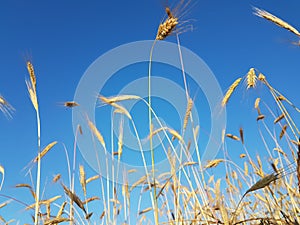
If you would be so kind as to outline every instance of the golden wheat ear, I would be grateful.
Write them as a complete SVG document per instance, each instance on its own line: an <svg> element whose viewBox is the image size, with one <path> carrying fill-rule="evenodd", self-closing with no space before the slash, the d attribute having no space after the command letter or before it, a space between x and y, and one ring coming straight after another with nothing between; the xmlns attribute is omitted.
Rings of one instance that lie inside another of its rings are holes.
<svg viewBox="0 0 300 225"><path fill-rule="evenodd" d="M293 33L298 36L300 36L300 34L298 30L288 23L284 21L276 16L264 10L254 7L253 6L254 13L253 11L254 15L255 15L270 21L277 25L278 26L283 28Z"/></svg>

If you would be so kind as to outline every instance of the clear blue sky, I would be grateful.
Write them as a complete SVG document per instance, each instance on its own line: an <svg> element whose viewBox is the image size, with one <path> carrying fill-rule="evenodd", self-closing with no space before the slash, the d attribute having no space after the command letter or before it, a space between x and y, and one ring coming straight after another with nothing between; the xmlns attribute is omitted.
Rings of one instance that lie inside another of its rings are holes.
<svg viewBox="0 0 300 225"><path fill-rule="evenodd" d="M14 190L13 185L30 181L21 170L28 162L36 156L36 130L35 113L28 96L25 81L27 76L26 59L32 59L36 72L42 127L42 147L55 140L61 142L47 157L43 169L43 176L51 180L53 174L67 170L66 161L61 143L65 144L70 156L73 150L72 111L59 106L61 102L72 100L77 84L87 68L96 58L113 48L132 41L151 40L155 38L157 27L165 13L163 9L164 5L161 0L153 1L64 1L11 1L0 1L0 55L1 73L0 92L16 109L11 121L0 115L0 164L5 167L6 175L3 191L5 193L24 197L24 201L30 203L31 199L23 194L26 190ZM299 9L300 2L296 0L271 2L230 0L217 0L203 1L199 0L185 18L191 20L195 30L181 34L181 44L196 53L206 62L220 83L221 88L225 91L236 78L245 75L250 67L255 67L265 74L270 82L292 100L296 105L300 105L299 94L300 48L292 45L289 41L298 41L294 35L252 14L252 6L264 9L280 17L300 29ZM242 117L243 109L230 107L228 113L231 131L237 133L239 126L243 125L247 117ZM245 112L255 113L252 109L253 101L246 99L252 94L241 90L242 95L235 96L229 104L246 106ZM167 40L175 42L175 36L171 36ZM78 163L85 163L79 156ZM5 216L0 208L0 215Z"/></svg>

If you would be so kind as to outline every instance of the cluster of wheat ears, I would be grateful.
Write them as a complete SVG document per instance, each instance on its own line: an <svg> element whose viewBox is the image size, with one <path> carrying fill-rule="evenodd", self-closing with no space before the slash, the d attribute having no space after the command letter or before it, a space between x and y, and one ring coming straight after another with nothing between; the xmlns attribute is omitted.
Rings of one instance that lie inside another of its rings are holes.
<svg viewBox="0 0 300 225"><path fill-rule="evenodd" d="M149 87L148 101L136 95L125 95L110 97L98 96L99 100L124 117L120 122L119 136L117 149L109 151L106 146L106 141L97 127L87 117L86 121L93 136L99 141L105 152L113 155L119 163L122 159L123 151L123 119L128 119L133 125L137 134L137 130L134 125L134 119L126 108L122 105L122 101L143 101L149 109L149 137L152 160L152 171L146 171L145 176L139 178L137 182L130 186L125 178L122 185L110 181L97 174L87 177L84 166L74 164L74 169L78 168L80 189L75 184L75 173L71 174L70 185L66 185L61 174L56 174L52 181L61 187L63 194L54 195L48 199L44 199L41 191L41 163L45 156L58 142L54 141L42 149L40 143L40 123L39 106L36 75L31 61L27 61L27 69L30 77L26 82L30 98L36 113L37 124L38 148L37 156L30 162L37 168L36 180L33 184L21 183L14 187L28 189L32 196L33 202L28 204L10 197L0 204L0 210L10 204L25 204L25 209L31 215L33 224L58 224L62 223L77 224L221 224L229 225L248 224L291 224L296 225L300 223L300 154L299 131L288 109L294 110L299 113L299 109L268 82L267 77L253 67L246 75L235 80L220 101L220 107L225 108L238 85L244 80L247 85L246 89L254 89L259 82L270 92L281 114L277 116L259 96L254 103L254 107L257 112L257 121L261 137L269 155L269 160L274 172L270 173L264 173L265 168L259 156L253 157L247 150L243 127L239 130L237 135L223 131L223 149L226 153L226 140L231 139L241 144L244 152L239 155L243 162L243 166L227 157L215 159L205 163L201 163L201 154L196 140L199 130L199 126L194 124L192 113L194 103L188 92L184 70L182 65L184 85L186 92L186 111L181 132L162 125L155 129L151 118L156 116L151 104L151 71L152 51L157 41L161 41L174 34L177 38L178 46L180 52L179 35L180 31L185 30L185 26L180 27L181 23L180 14L190 3L181 0L178 6L174 9L166 8L167 17L159 26L155 40L150 55L148 83ZM162 148L166 153L171 170L167 173L161 174L155 168L154 153L152 143L152 138L157 135L164 135L168 141L166 145L162 143ZM299 32L292 26L275 16L263 10L254 7L254 14L270 21L300 36ZM0 109L8 117L12 117L14 108L0 95ZM222 165L226 168L226 174L222 177L217 179L210 173L210 169ZM187 129L191 129L193 133L196 156L190 155L191 140L186 140L184 135ZM99 196L88 194L89 183L99 181ZM0 220L5 224L16 222L13 218L9 219L2 213ZM64 103L64 107L75 107L81 104L70 100ZM132 212L131 199L138 199L137 211ZM0 191L4 181L5 168L0 166L1 179ZM174 150L174 140L178 141L180 148L180 155ZM265 130L273 142L268 144L262 130ZM78 124L75 140L77 136L83 133L80 124ZM275 119L271 125L264 119L268 116ZM270 131L270 126L280 129L278 133ZM141 148L142 159L146 170L146 162ZM182 162L183 154L187 156L188 161ZM136 171L123 171L123 173L133 173ZM276 146L270 151L269 145ZM94 203L94 207L88 206ZM114 170L119 168L108 168Z"/></svg>

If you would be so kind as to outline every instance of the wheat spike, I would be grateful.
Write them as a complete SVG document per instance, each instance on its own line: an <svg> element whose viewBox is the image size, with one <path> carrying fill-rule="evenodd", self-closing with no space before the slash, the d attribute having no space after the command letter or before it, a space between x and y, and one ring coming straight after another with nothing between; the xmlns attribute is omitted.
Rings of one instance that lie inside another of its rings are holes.
<svg viewBox="0 0 300 225"><path fill-rule="evenodd" d="M64 106L70 108L75 107L80 105L76 102L74 101L66 101L68 102L64 102Z"/></svg>
<svg viewBox="0 0 300 225"><path fill-rule="evenodd" d="M139 214L140 215L141 215L154 209L151 207L149 207L145 209L140 211Z"/></svg>
<svg viewBox="0 0 300 225"><path fill-rule="evenodd" d="M208 162L208 164L203 168L209 168L216 167L219 163L225 161L222 159L215 159Z"/></svg>
<svg viewBox="0 0 300 225"><path fill-rule="evenodd" d="M178 23L178 18L173 16L169 7L166 7L166 12L168 16L168 17L163 23L159 25L156 37L156 40L163 40L171 34L175 28Z"/></svg>
<svg viewBox="0 0 300 225"><path fill-rule="evenodd" d="M29 61L27 61L26 66L27 64L27 68L30 78L30 82L31 80L32 87L35 93L36 87L36 78L33 66L31 62Z"/></svg>
<svg viewBox="0 0 300 225"><path fill-rule="evenodd" d="M99 96L99 99L105 103L109 104L118 102L128 100L137 100L142 99L139 96L135 95L118 95L120 96L109 97Z"/></svg>
<svg viewBox="0 0 300 225"><path fill-rule="evenodd" d="M57 174L57 176L56 174L52 180L53 183L55 183L61 178L61 174Z"/></svg>
<svg viewBox="0 0 300 225"><path fill-rule="evenodd" d="M183 130L185 130L187 126L189 117L190 117L190 115L193 105L193 101L190 97L188 100L187 107L183 123Z"/></svg>
<svg viewBox="0 0 300 225"><path fill-rule="evenodd" d="M184 140L183 137L176 131L168 127L161 127L151 132L151 135L150 133L149 138L152 137L160 132L165 130L169 132L173 137L172 139L175 138L182 142L183 144Z"/></svg>
<svg viewBox="0 0 300 225"><path fill-rule="evenodd" d="M99 131L93 123L89 120L88 121L88 125L92 132L96 137L100 143L102 145L105 150L106 148L105 142L103 137Z"/></svg>
<svg viewBox="0 0 300 225"><path fill-rule="evenodd" d="M256 120L258 121L264 119L266 117L263 115L259 115Z"/></svg>
<svg viewBox="0 0 300 225"><path fill-rule="evenodd" d="M120 113L125 115L131 120L132 118L130 114L127 109L120 105L116 103L121 101L135 99L135 100L140 99L140 97L135 95L123 95L119 96L113 97L108 98L103 96L99 96L99 99L105 103L110 105L117 109L113 112L116 113Z"/></svg>
<svg viewBox="0 0 300 225"><path fill-rule="evenodd" d="M33 105L36 111L38 111L38 104L36 90L36 75L35 75L33 66L31 62L29 61L27 61L27 68L29 75L30 79L30 83L29 81L26 81L26 83L30 98Z"/></svg>
<svg viewBox="0 0 300 225"><path fill-rule="evenodd" d="M259 180L247 190L245 194L249 193L250 192L257 191L255 190L261 189L267 186L272 182L278 179L278 174L272 174L274 173L267 175L261 179Z"/></svg>
<svg viewBox="0 0 300 225"><path fill-rule="evenodd" d="M276 100L279 101L285 101L286 99L284 96L280 95L276 97Z"/></svg>
<svg viewBox="0 0 300 225"><path fill-rule="evenodd" d="M83 165L80 165L79 168L80 179L80 183L82 187L83 193L84 191L84 196L86 196L86 176Z"/></svg>
<svg viewBox="0 0 300 225"><path fill-rule="evenodd" d="M64 202L63 202L59 209L59 210L56 216L57 218L61 217L64 211L65 207L67 203L66 201Z"/></svg>
<svg viewBox="0 0 300 225"><path fill-rule="evenodd" d="M232 134L226 134L226 137L230 138L234 140L239 141L240 139L240 138Z"/></svg>
<svg viewBox="0 0 300 225"><path fill-rule="evenodd" d="M57 141L55 141L51 143L46 146L41 152L42 153L38 153L40 154L40 159L42 159L53 147L53 146L57 144ZM33 161L34 163L38 161L39 157L37 156Z"/></svg>
<svg viewBox="0 0 300 225"><path fill-rule="evenodd" d="M88 203L96 200L100 200L101 199L97 196L93 196L95 197L91 197L87 199L84 201L83 202L84 205Z"/></svg>
<svg viewBox="0 0 300 225"><path fill-rule="evenodd" d="M222 103L223 108L227 103L233 92L239 84L241 82L242 78L237 78L239 79L235 80L233 84L231 85L223 98Z"/></svg>
<svg viewBox="0 0 300 225"><path fill-rule="evenodd" d="M281 115L277 117L274 121L274 125L275 124L282 120L285 116L286 115L282 114Z"/></svg>
<svg viewBox="0 0 300 225"><path fill-rule="evenodd" d="M282 138L286 132L286 131L288 127L288 126L286 123L282 128L281 132L280 133L279 138L282 139Z"/></svg>
<svg viewBox="0 0 300 225"><path fill-rule="evenodd" d="M83 210L85 214L87 214L86 210L82 202L79 197L65 186L66 185L60 184L62 185L65 192L69 197L72 201L74 201L79 208Z"/></svg>
<svg viewBox="0 0 300 225"><path fill-rule="evenodd" d="M298 30L286 22L279 18L264 10L254 7L254 14L258 16L266 19L270 21L283 28L288 30L298 36L300 36L300 34Z"/></svg>
<svg viewBox="0 0 300 225"><path fill-rule="evenodd" d="M240 136L240 138L243 145L244 143L244 134L243 129L241 126L239 130Z"/></svg>
<svg viewBox="0 0 300 225"><path fill-rule="evenodd" d="M255 69L253 68L251 68L247 74L246 79L247 77L247 89L252 88L253 88L257 85L256 84L257 77L255 73Z"/></svg>
<svg viewBox="0 0 300 225"><path fill-rule="evenodd" d="M94 175L96 176L91 177L86 180L86 184L90 183L90 182L95 180L99 178L101 176L98 175Z"/></svg>
<svg viewBox="0 0 300 225"><path fill-rule="evenodd" d="M257 109L259 108L259 104L261 99L260 98L256 98L254 106L256 110Z"/></svg>
<svg viewBox="0 0 300 225"><path fill-rule="evenodd" d="M67 218L61 218L63 217L60 218L56 217L58 218L51 219L47 221L45 221L44 225L51 225L58 224L63 222L67 222L71 220Z"/></svg>
<svg viewBox="0 0 300 225"><path fill-rule="evenodd" d="M242 158L246 157L246 154L242 153L242 155L241 153L239 157Z"/></svg>
<svg viewBox="0 0 300 225"><path fill-rule="evenodd" d="M266 82L266 77L261 73L259 73L258 78L261 82Z"/></svg>

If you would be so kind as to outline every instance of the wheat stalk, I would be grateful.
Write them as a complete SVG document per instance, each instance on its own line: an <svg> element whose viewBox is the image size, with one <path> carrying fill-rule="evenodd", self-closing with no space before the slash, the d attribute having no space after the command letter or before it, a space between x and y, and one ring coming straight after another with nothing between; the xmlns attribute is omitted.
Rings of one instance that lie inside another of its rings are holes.
<svg viewBox="0 0 300 225"><path fill-rule="evenodd" d="M38 160L36 184L36 197L34 223L36 225L38 225L39 221L38 215L39 213L39 201L40 189L41 169L41 162L40 157L41 143L40 145L41 130L39 108L37 96L36 87L36 77L32 63L29 61L27 61L27 69L29 74L30 80L30 82L26 80L26 83L30 98L36 112L37 127L38 145Z"/></svg>

